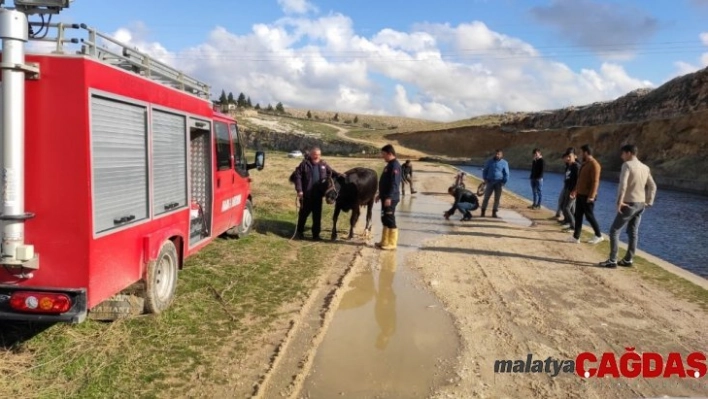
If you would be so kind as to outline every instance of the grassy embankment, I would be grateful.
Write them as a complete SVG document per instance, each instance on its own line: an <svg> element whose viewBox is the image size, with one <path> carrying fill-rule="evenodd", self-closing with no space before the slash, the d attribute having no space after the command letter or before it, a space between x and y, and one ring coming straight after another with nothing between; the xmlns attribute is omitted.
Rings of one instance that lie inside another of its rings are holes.
<svg viewBox="0 0 708 399"><path fill-rule="evenodd" d="M290 241L296 219L293 187L286 179L299 160L286 158L284 154L268 153L264 171L252 171L257 228L242 240L218 239L187 262L179 277L176 301L170 310L158 316L145 316L108 323L90 321L77 325L55 325L39 333L26 326L2 325L0 332L0 397L45 398L72 397L90 398L163 397L185 397L197 387L243 384L233 392L249 392L255 381L244 381L239 361L256 348L263 348L266 334L276 328L285 329L290 316L307 296L320 275L327 269L335 251L352 246ZM372 161L340 158L328 160L340 171ZM332 207L324 205L323 228L330 229ZM348 224L340 223L341 230L348 228Z"/></svg>

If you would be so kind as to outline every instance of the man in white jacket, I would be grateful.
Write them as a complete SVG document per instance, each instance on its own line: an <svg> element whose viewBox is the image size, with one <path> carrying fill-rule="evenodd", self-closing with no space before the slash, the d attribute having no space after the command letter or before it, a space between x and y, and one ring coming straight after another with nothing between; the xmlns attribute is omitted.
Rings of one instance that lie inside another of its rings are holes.
<svg viewBox="0 0 708 399"><path fill-rule="evenodd" d="M601 262L599 266L613 268L618 265L628 267L632 265L638 241L638 229L644 209L653 205L657 189L649 167L637 159L637 147L631 144L621 147L621 156L624 162L621 169L617 198L617 214L610 230L610 255L608 260ZM624 226L628 226L627 232L629 240L627 251L623 259L618 261L618 244L620 233Z"/></svg>

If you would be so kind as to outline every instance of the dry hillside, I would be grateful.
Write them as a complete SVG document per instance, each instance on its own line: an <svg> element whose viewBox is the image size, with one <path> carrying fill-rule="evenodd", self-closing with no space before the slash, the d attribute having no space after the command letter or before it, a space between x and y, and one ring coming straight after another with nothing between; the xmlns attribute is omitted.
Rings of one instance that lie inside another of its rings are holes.
<svg viewBox="0 0 708 399"><path fill-rule="evenodd" d="M496 148L503 148L511 164L517 167L527 167L531 150L535 147L542 148L548 159L556 159L567 146L593 145L608 177L619 170L618 148L623 144L634 143L640 147L640 158L652 167L660 185L704 193L708 193L708 176L702 172L708 168L708 161L705 156L708 145L708 68L700 71L679 77L651 91L635 91L614 101L581 107L572 107L560 110L528 114L515 114L513 118L500 124L484 126L465 126L441 130L390 134L385 136L411 148L424 150L433 155L479 159L488 156Z"/></svg>

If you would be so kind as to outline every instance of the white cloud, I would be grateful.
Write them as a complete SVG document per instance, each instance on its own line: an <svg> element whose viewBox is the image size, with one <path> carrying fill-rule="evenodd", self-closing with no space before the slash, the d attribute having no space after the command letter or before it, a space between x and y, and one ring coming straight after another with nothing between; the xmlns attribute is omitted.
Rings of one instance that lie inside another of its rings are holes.
<svg viewBox="0 0 708 399"><path fill-rule="evenodd" d="M249 33L237 36L221 26L214 28L204 43L184 49L170 49L150 39L148 30L141 24L117 30L113 36L149 53L153 56L211 84L216 97L222 89L235 94L243 92L262 105L281 102L287 107L379 114L384 113L438 120L455 120L482 114L509 111L532 111L612 99L637 88L651 86L651 82L632 77L619 64L605 63L596 70L588 68L576 71L564 64L548 58L527 42L492 30L480 21L453 26L446 24L418 24L409 31L384 29L369 36L357 35L352 19L342 14L332 13L318 17L288 16L273 22L254 25ZM296 5L304 2L288 2L291 11L303 10Z"/></svg>
<svg viewBox="0 0 708 399"><path fill-rule="evenodd" d="M310 11L318 11L316 7L313 4L306 0L278 0L278 3L281 7L285 13L304 14Z"/></svg>
<svg viewBox="0 0 708 399"><path fill-rule="evenodd" d="M698 70L703 68L708 67L708 52L705 52L700 56L698 65L688 62L682 61L678 61L674 63L675 69L674 73L669 77L672 78L694 72ZM702 43L706 46L708 46L708 32L704 32L699 35L699 37Z"/></svg>

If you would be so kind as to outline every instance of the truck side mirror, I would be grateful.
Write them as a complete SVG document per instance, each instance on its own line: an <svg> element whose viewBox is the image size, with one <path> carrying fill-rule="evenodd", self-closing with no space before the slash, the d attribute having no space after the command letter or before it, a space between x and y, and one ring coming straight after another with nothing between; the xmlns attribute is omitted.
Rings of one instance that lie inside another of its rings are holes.
<svg viewBox="0 0 708 399"><path fill-rule="evenodd" d="M257 151L256 154L255 159L255 163L249 164L248 163L247 169L253 169L255 168L260 171L264 168L265 160L265 153L262 151Z"/></svg>

